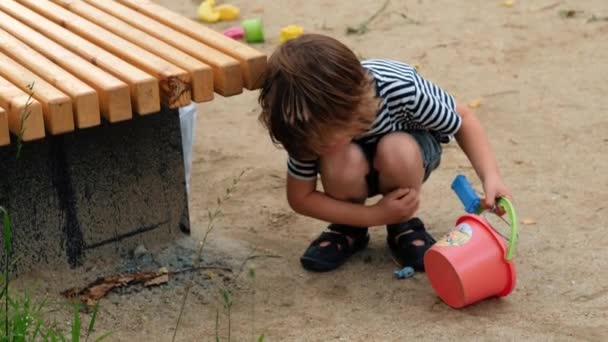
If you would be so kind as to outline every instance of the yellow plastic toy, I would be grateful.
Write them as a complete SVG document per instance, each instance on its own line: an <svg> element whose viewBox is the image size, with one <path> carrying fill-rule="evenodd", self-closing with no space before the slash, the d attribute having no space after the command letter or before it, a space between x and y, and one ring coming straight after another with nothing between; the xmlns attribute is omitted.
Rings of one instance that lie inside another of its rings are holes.
<svg viewBox="0 0 608 342"><path fill-rule="evenodd" d="M240 9L237 7L233 5L228 4L224 4L222 5L217 6L213 9L220 13L219 14L220 20L234 20L240 17Z"/></svg>
<svg viewBox="0 0 608 342"><path fill-rule="evenodd" d="M215 5L215 0L204 0L199 6L197 12L198 18L203 21L209 23L214 23L220 21L220 13L213 8Z"/></svg>
<svg viewBox="0 0 608 342"><path fill-rule="evenodd" d="M280 42L284 42L288 40L296 38L300 36L304 33L304 31L303 27L295 25L290 25L281 29L280 36Z"/></svg>
<svg viewBox="0 0 608 342"><path fill-rule="evenodd" d="M240 15L240 9L234 5L226 4L221 5L217 6L215 0L204 0L199 6L197 12L198 18L203 21L209 23L214 23L220 21L229 20L233 20L237 19Z"/></svg>

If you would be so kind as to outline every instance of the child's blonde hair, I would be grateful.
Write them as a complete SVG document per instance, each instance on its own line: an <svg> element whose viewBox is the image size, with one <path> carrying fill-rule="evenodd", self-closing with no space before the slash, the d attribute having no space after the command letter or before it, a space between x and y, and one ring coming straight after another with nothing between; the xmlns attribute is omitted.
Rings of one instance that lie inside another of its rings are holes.
<svg viewBox="0 0 608 342"><path fill-rule="evenodd" d="M349 48L333 38L316 34L307 34L286 42L279 46L269 59L259 99L262 110L259 119L268 130L272 141L283 146L289 154L297 158L310 159L319 156L332 133L341 132L354 136L363 132L371 125L376 115L378 104L375 94L375 86L373 80L361 65L359 60Z"/></svg>

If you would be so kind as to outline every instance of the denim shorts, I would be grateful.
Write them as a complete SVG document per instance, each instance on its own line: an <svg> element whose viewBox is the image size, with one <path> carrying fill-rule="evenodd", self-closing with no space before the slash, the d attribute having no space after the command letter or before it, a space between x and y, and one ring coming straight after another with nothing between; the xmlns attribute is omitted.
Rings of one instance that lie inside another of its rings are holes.
<svg viewBox="0 0 608 342"><path fill-rule="evenodd" d="M415 130L404 132L411 136L418 144L420 148L421 154L423 160L424 174L423 182L428 179L432 171L436 169L440 164L442 151L440 140L438 134L423 130ZM366 176L366 180L368 188L368 198L379 194L379 173L373 166L373 162L375 157L377 144L381 139L369 143L359 142L355 142L362 150L368 162L370 169L369 173Z"/></svg>

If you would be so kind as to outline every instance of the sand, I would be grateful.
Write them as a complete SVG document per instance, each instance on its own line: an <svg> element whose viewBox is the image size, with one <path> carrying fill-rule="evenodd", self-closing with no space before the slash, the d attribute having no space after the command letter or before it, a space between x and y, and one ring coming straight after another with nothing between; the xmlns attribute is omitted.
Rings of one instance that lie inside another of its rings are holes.
<svg viewBox="0 0 608 342"><path fill-rule="evenodd" d="M231 289L231 339L242 342L263 334L267 341L341 341L470 340L605 341L608 337L608 105L608 21L586 22L592 15L608 17L608 2L603 0L569 1L516 1L513 7L502 6L500 1L392 1L385 12L371 24L365 35L345 35L346 28L364 22L383 2L312 0L252 1L233 0L245 17L263 16L268 41L256 47L270 54L277 44L280 27L299 23L309 32L319 32L340 38L364 58L392 58L418 65L422 74L453 94L460 104L482 99L477 114L488 133L506 183L511 187L520 219L520 238L516 254L518 288L507 298L487 300L462 310L454 310L439 301L424 273L403 281L393 278L394 265L386 248L384 227L374 227L369 247L335 272L320 274L306 272L299 266L299 257L310 241L324 228L325 223L294 214L285 201L285 152L274 147L258 122L257 92L252 92L199 105L191 191L191 217L194 235L165 249L150 247L152 258L163 260L159 255L177 253L189 258L208 225L207 213L239 174L246 169L231 198L222 204L223 217L210 235L202 264L229 267L234 271L208 270L171 278L169 284L150 289L135 289L111 294L102 302L95 335L112 330L111 341L170 341L186 285L193 275L194 283L177 337L179 341L215 341L217 311L221 341L227 341L228 315L219 299L220 287ZM446 146L441 166L424 185L419 215L436 237L447 233L464 210L449 186L456 174L465 173L479 190L479 182L462 151L454 144ZM83 284L114 269L123 259L90 260L78 269L39 272L19 278L18 287L40 285L42 291L57 300L59 290ZM187 0L160 2L192 18L197 4ZM572 18L560 17L560 10L581 10ZM235 23L221 23L211 26L219 31ZM255 269L255 279L248 275L250 266Z"/></svg>

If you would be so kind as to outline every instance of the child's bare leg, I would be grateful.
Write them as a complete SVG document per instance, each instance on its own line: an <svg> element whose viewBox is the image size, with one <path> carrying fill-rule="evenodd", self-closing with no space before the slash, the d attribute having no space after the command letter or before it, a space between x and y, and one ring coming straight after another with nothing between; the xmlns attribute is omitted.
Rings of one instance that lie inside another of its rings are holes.
<svg viewBox="0 0 608 342"><path fill-rule="evenodd" d="M364 202L368 194L366 181L365 177L369 171L369 166L365 157L361 149L356 145L352 143L344 148L334 153L321 157L320 166L321 181L326 194L338 200L360 203ZM330 242L321 242L320 247L326 247ZM350 236L345 235L351 245L353 240Z"/></svg>
<svg viewBox="0 0 608 342"><path fill-rule="evenodd" d="M367 185L365 177L369 171L369 166L363 153L357 145L352 143L337 152L321 157L320 166L321 179L325 193L334 198L340 200L361 203L367 198Z"/></svg>
<svg viewBox="0 0 608 342"><path fill-rule="evenodd" d="M385 194L398 188L407 188L419 191L423 182L424 176L424 169L420 147L416 141L409 135L405 133L398 132L386 135L378 142L374 162L374 167L379 171L379 177L380 193ZM422 246L425 242L421 240L416 240L412 243L417 246ZM413 232L410 230L393 237L397 241L401 235Z"/></svg>
<svg viewBox="0 0 608 342"><path fill-rule="evenodd" d="M385 194L398 188L408 188L420 191L424 176L424 170L421 152L418 144L408 133L397 132L386 135L378 142L374 162L374 166L379 173L380 192Z"/></svg>

